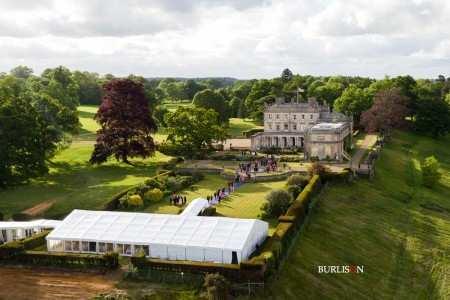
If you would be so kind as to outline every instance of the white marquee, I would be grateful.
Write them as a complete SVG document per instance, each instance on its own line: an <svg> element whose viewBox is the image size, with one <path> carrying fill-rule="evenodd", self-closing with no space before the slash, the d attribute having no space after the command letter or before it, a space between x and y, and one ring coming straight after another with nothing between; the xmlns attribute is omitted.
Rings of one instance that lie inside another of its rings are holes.
<svg viewBox="0 0 450 300"><path fill-rule="evenodd" d="M268 233L268 222L252 219L240 219L220 217L206 217L183 215L150 214L142 213L97 211L74 210L66 219L46 237L49 251L57 251L91 253L103 253L109 251L118 251L122 255L130 255L143 251L148 257L173 260L185 260L230 263L237 263L248 258L255 249L257 244L262 244Z"/></svg>

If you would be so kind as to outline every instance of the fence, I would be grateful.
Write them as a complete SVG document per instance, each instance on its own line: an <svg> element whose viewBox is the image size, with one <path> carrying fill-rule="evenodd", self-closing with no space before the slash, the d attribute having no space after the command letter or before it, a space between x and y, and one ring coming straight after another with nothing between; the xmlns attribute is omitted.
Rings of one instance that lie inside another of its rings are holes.
<svg viewBox="0 0 450 300"><path fill-rule="evenodd" d="M200 274L187 273L183 272L178 272L158 270L150 269L142 269L132 268L130 264L125 270L125 277L128 279L142 280L154 283L169 284L179 284L198 287L202 286L204 282L204 275Z"/></svg>

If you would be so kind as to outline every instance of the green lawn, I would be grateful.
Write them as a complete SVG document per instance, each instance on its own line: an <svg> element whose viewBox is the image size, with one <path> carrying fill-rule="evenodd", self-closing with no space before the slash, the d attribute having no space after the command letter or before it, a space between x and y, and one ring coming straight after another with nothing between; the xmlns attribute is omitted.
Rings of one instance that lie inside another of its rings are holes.
<svg viewBox="0 0 450 300"><path fill-rule="evenodd" d="M95 106L79 106L80 118L83 128L79 136L75 137L70 147L57 155L49 165L50 171L48 175L30 181L12 189L0 191L0 212L5 213L5 218L9 218L13 213L17 213L46 201L55 201L54 205L47 211L46 216L52 216L69 212L75 208L84 209L96 209L113 195L119 191L144 179L155 175L156 166L170 158L157 152L155 157L147 160L132 160L134 166L119 163L114 160L100 166L94 166L89 163L89 159L93 150L97 131L99 127L92 119L97 109ZM154 139L158 141L164 139L164 134L157 134Z"/></svg>
<svg viewBox="0 0 450 300"><path fill-rule="evenodd" d="M245 183L233 193L222 200L220 205L217 205L217 215L221 216L239 218L256 218L260 211L259 209L265 201L264 196L272 190L283 187L285 181L276 181L278 182ZM175 193L187 197L187 205L193 200L200 197L205 198L209 195L213 195L214 191L218 188L227 188L227 180L221 178L217 175L206 174L205 179L195 185L193 192L189 188ZM176 206L170 205L168 197L162 201L154 204L146 208L144 212L171 214L177 214L180 208ZM272 234L276 226L276 220L269 220L270 227L269 234Z"/></svg>
<svg viewBox="0 0 450 300"><path fill-rule="evenodd" d="M283 268L279 279L274 282L269 294L278 299L450 299L450 163L448 148L450 144L450 136L438 141L402 132L396 132L396 137L384 148L381 160L376 162L377 172L375 181L359 180L351 186L341 185L330 186L327 194L321 203L308 228L301 234ZM440 185L432 190L422 187L419 162L432 153L441 162L444 175ZM318 274L318 266L336 266L354 265L364 266L364 274Z"/></svg>
<svg viewBox="0 0 450 300"><path fill-rule="evenodd" d="M255 125L252 121L251 119L245 119L245 121L240 118L230 118L230 125L231 133L230 133L232 137L237 136L241 137L243 136L242 132L246 130L259 128L263 128L263 126Z"/></svg>

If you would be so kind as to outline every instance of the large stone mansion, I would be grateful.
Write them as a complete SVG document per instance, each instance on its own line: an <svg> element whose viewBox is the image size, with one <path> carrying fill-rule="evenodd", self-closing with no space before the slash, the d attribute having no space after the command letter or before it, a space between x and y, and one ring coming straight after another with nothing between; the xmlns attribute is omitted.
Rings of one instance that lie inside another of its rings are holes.
<svg viewBox="0 0 450 300"><path fill-rule="evenodd" d="M337 112L330 112L330 107L327 105L319 105L315 98L309 98L307 103L284 103L284 98L277 98L275 104L272 105L264 104L264 131L251 136L251 148L253 151L272 147L287 148L295 147L302 148L306 159L313 157L317 157L320 159L330 158L341 162L346 153L345 150L353 146L353 118Z"/></svg>

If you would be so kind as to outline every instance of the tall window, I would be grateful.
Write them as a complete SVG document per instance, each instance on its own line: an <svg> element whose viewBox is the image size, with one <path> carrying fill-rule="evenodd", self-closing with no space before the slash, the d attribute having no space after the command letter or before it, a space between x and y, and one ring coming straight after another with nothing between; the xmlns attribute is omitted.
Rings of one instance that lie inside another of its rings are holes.
<svg viewBox="0 0 450 300"><path fill-rule="evenodd" d="M297 125L295 123L293 126L293 130L296 131L297 129Z"/></svg>
<svg viewBox="0 0 450 300"><path fill-rule="evenodd" d="M271 119L271 114L270 115L269 113L268 118Z"/></svg>
<svg viewBox="0 0 450 300"><path fill-rule="evenodd" d="M302 120L306 119L305 118L304 114L302 114Z"/></svg>
<svg viewBox="0 0 450 300"><path fill-rule="evenodd" d="M280 125L276 125L276 130L279 131L280 129Z"/></svg>
<svg viewBox="0 0 450 300"><path fill-rule="evenodd" d="M288 115L286 113L285 115L285 120L289 119L288 118Z"/></svg>
<svg viewBox="0 0 450 300"><path fill-rule="evenodd" d="M287 131L288 129L288 124L285 124L284 126L284 130Z"/></svg>
<svg viewBox="0 0 450 300"><path fill-rule="evenodd" d="M294 114L293 117L294 120L296 120L296 114Z"/></svg>
<svg viewBox="0 0 450 300"><path fill-rule="evenodd" d="M279 119L279 115L277 113L276 117L277 121Z"/></svg>
<svg viewBox="0 0 450 300"><path fill-rule="evenodd" d="M313 119L313 115L311 113L310 117L311 121Z"/></svg>
<svg viewBox="0 0 450 300"><path fill-rule="evenodd" d="M270 130L272 130L272 128L271 124L268 124L269 131Z"/></svg>

